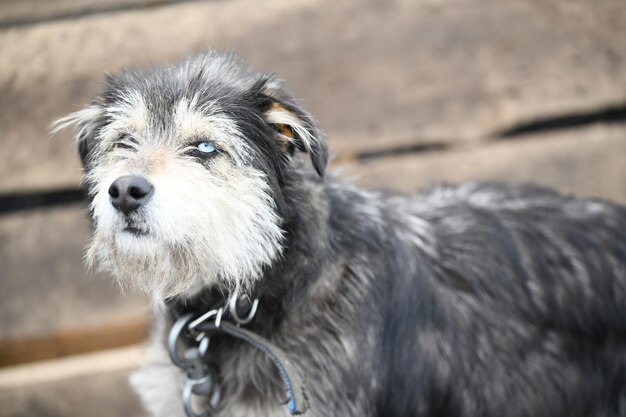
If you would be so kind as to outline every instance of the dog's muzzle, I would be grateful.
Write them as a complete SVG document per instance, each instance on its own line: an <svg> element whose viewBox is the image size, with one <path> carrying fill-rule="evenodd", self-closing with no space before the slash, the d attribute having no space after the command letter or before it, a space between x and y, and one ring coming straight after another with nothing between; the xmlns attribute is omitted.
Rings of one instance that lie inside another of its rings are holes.
<svg viewBox="0 0 626 417"><path fill-rule="evenodd" d="M144 177L136 175L126 175L118 178L112 183L108 191L111 203L117 210L127 214L137 209L148 202L153 193L154 189L153 185Z"/></svg>

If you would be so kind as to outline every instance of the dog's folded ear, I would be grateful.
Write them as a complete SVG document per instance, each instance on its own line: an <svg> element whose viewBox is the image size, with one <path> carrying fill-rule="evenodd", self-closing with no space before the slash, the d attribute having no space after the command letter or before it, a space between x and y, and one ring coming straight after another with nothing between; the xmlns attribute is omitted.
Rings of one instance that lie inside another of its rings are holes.
<svg viewBox="0 0 626 417"><path fill-rule="evenodd" d="M320 176L324 175L329 156L327 143L322 133L318 130L312 117L298 105L294 99L283 89L280 82L273 78L269 78L262 81L260 88L262 96L261 105L265 119L275 132L275 137L282 149L289 155L293 155L297 150L308 153L314 168Z"/></svg>

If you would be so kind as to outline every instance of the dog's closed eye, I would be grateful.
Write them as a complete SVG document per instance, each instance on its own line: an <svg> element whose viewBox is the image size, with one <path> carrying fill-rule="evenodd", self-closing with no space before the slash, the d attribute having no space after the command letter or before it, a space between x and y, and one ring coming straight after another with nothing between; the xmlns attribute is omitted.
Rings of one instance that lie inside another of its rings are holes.
<svg viewBox="0 0 626 417"><path fill-rule="evenodd" d="M126 135L121 135L113 144L113 148L116 149L135 149L138 143L137 139L133 136L129 134L124 134Z"/></svg>

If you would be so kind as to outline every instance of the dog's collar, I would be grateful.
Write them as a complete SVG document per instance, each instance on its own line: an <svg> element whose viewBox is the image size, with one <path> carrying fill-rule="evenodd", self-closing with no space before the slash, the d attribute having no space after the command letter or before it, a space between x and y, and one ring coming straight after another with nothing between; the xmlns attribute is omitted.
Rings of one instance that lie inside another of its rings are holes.
<svg viewBox="0 0 626 417"><path fill-rule="evenodd" d="M291 414L298 415L305 413L309 405L303 377L295 365L280 348L259 334L240 327L251 322L255 317L259 302L258 298L251 300L234 293L220 306L212 305L209 310L202 313L194 312L185 312L183 306L175 306L174 313L177 317L168 337L168 352L173 363L184 371L187 377L183 393L183 405L187 417L210 417L216 414L220 399L220 392L214 370L207 364L210 337L216 334L225 334L245 342L266 354L276 367L289 395L288 407ZM207 408L199 413L195 411L192 405L194 395L208 398Z"/></svg>

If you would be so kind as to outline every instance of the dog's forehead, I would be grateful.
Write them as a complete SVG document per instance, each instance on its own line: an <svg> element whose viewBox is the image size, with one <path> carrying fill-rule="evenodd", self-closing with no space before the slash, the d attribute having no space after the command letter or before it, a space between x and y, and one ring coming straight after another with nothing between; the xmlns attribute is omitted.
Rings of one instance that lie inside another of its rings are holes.
<svg viewBox="0 0 626 417"><path fill-rule="evenodd" d="M181 129L185 135L193 134L206 125L207 119L213 117L213 123L233 119L238 110L244 111L247 104L242 98L259 79L259 74L244 69L232 56L212 52L198 57L191 58L174 66L124 72L121 76L109 78L103 97L108 104L105 108L111 119L137 131L147 129Z"/></svg>
<svg viewBox="0 0 626 417"><path fill-rule="evenodd" d="M194 74L183 73L163 74L136 74L111 87L118 90L110 94L113 98L106 107L110 122L111 137L120 132L144 134L146 139L158 140L166 137L170 140L184 141L214 133L221 137L237 135L237 114L253 111L243 99L245 88L243 83L226 83L223 78L208 78L204 73ZM137 81L141 76L142 82Z"/></svg>

